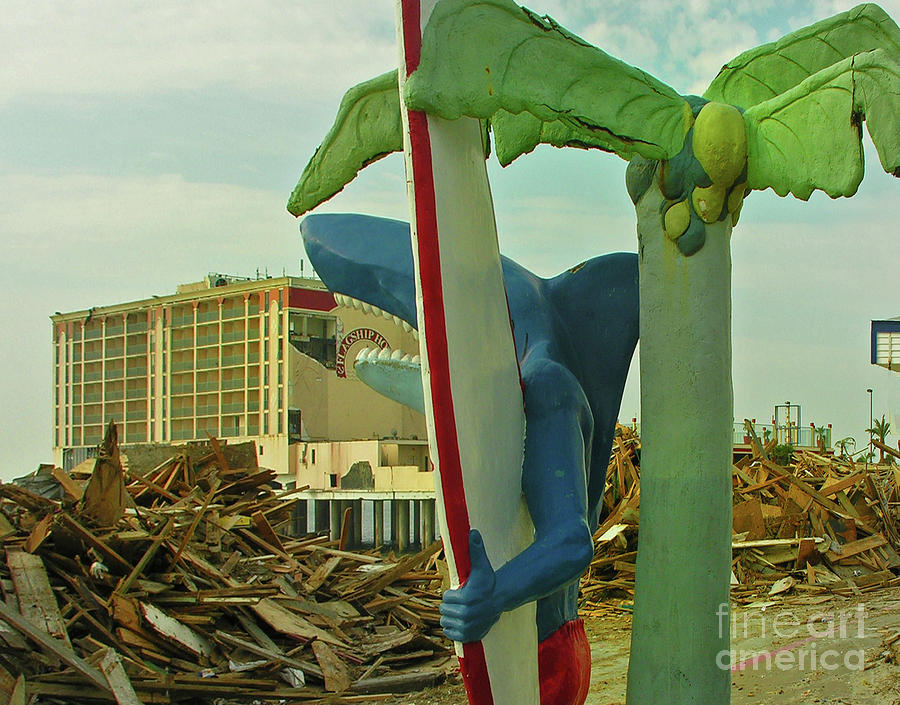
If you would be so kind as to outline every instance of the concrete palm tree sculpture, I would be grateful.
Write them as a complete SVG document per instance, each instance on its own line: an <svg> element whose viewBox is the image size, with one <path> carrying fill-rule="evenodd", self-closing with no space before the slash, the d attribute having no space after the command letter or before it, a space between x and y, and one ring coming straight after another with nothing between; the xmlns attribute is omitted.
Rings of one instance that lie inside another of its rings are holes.
<svg viewBox="0 0 900 705"><path fill-rule="evenodd" d="M640 264L642 459L641 520L628 703L727 703L730 691L728 616L731 545L731 434L733 415L731 368L731 234L746 194L768 188L806 200L816 188L834 198L854 195L863 176L862 127L864 122L886 172L900 176L900 29L876 5L863 5L744 53L725 66L702 96L683 96L651 76L602 52L554 23L506 0L441 0L425 24L419 68L400 85L406 107L446 119L478 118L491 130L498 159L505 165L542 143L604 150L629 161L626 186L636 208ZM288 205L297 216L335 194L372 160L403 148L396 71L355 87L347 93L332 129L302 175Z"/></svg>

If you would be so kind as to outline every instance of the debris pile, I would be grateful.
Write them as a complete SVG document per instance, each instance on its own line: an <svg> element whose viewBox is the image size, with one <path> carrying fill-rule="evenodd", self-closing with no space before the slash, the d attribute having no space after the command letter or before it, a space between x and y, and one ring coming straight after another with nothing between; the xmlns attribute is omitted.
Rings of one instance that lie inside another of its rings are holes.
<svg viewBox="0 0 900 705"><path fill-rule="evenodd" d="M77 703L87 702L154 703L271 700L287 702L363 702L374 693L406 692L441 682L456 666L450 645L440 633L438 604L446 571L439 542L413 555L383 557L378 551L350 552L326 536L288 537L280 529L291 520L292 492L271 490L274 472L257 467L254 444L221 445L212 438L204 456L193 460L186 453L171 457L148 472L139 472L120 459L114 424L110 424L99 454L84 479L56 468L50 470L65 496L55 500L16 484L0 484L0 646L0 703L26 702L34 695L42 702Z"/></svg>
<svg viewBox="0 0 900 705"><path fill-rule="evenodd" d="M753 451L733 464L733 557L732 598L739 603L792 591L837 594L847 596L900 584L900 508L900 469L896 464L866 465L809 450L794 451L791 461L783 466L774 460L775 440L762 444L749 422L745 423ZM604 520L595 534L595 556L581 583L581 614L598 616L612 609L629 609L634 590L635 562L638 541L640 486L640 440L632 429L619 426L614 440L604 500ZM888 456L900 458L900 453L884 445Z"/></svg>

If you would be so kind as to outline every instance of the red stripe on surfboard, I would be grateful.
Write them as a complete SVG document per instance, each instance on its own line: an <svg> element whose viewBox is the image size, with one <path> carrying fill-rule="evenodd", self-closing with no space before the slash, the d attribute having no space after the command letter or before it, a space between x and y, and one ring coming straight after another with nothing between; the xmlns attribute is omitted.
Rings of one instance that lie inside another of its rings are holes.
<svg viewBox="0 0 900 705"><path fill-rule="evenodd" d="M423 289L423 313L427 329L427 348L432 400L440 400L442 406L433 410L435 441L438 451L439 471L449 535L460 583L464 583L470 574L471 566L468 549L469 520L462 475L449 369L448 350L441 272L441 266L431 145L426 113L408 110L416 217L417 244L420 273ZM470 705L494 705L483 645L477 642L463 645L460 667ZM417 68L421 52L421 27L420 0L401 0L402 26L407 77Z"/></svg>
<svg viewBox="0 0 900 705"><path fill-rule="evenodd" d="M423 307L427 332L427 350L434 414L435 440L438 450L439 473L450 540L460 583L465 583L472 569L468 549L469 520L462 474L450 377L440 261L440 247L438 238L430 141L426 115L421 112L408 111L410 132L415 199L417 239L420 273L423 284ZM460 659L460 668L470 705L494 705L482 642L463 644L463 655Z"/></svg>
<svg viewBox="0 0 900 705"><path fill-rule="evenodd" d="M406 68L406 76L409 77L417 68L420 60L421 52L421 0L402 0L401 4L403 37Z"/></svg>
<svg viewBox="0 0 900 705"><path fill-rule="evenodd" d="M490 684L490 679L488 671L482 642L476 642L463 645L464 656L459 658L460 671L470 705L494 705ZM514 677L514 673L509 675Z"/></svg>
<svg viewBox="0 0 900 705"><path fill-rule="evenodd" d="M448 357L448 346L441 274L440 246L438 238L430 140L426 115L421 112L408 111L409 117L416 214L418 255L423 292L423 310L426 323L427 351L434 412L435 439L438 450L439 469L449 532L459 578L461 584L468 578L471 568L468 553L468 535L470 526L463 482Z"/></svg>

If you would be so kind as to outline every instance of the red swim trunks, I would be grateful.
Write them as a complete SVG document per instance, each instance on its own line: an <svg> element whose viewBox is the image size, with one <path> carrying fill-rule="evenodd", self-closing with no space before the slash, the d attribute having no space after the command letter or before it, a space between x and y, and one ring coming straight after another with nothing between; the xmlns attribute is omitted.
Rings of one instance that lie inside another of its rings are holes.
<svg viewBox="0 0 900 705"><path fill-rule="evenodd" d="M563 625L538 645L538 660L540 684L540 705L583 705L589 689L591 665L590 650L582 620L576 619Z"/></svg>

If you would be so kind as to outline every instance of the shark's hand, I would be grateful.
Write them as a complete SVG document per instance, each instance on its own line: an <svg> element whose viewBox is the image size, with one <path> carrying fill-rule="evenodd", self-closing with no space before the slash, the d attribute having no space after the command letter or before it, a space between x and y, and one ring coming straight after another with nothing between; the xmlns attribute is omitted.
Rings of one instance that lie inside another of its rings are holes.
<svg viewBox="0 0 900 705"><path fill-rule="evenodd" d="M469 553L471 569L468 579L460 588L446 591L440 606L441 624L447 637L458 642L467 643L481 640L499 618L502 611L496 600L496 576L487 556L482 538L479 532L473 529L469 535Z"/></svg>

